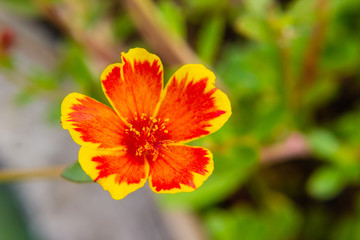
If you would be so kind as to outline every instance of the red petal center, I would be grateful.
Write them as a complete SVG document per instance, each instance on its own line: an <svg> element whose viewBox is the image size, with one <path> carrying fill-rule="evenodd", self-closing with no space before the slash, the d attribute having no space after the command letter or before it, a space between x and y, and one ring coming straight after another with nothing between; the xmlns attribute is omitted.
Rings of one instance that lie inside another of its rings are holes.
<svg viewBox="0 0 360 240"><path fill-rule="evenodd" d="M170 119L163 119L150 117L144 113L140 115L135 114L134 120L128 124L128 127L125 131L126 135L126 145L128 153L135 157L143 159L145 157L149 160L156 159L161 150L166 150L166 145L172 142L169 138L168 130L166 128L167 123Z"/></svg>

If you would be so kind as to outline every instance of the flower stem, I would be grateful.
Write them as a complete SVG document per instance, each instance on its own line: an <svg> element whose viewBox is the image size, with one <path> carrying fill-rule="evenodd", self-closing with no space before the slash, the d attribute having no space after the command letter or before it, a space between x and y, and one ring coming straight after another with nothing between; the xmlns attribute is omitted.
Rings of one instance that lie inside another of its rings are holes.
<svg viewBox="0 0 360 240"><path fill-rule="evenodd" d="M41 178L49 178L60 177L62 172L66 167L66 165L61 165L57 166L53 166L41 168L33 169L0 169L0 183L15 181L32 179Z"/></svg>

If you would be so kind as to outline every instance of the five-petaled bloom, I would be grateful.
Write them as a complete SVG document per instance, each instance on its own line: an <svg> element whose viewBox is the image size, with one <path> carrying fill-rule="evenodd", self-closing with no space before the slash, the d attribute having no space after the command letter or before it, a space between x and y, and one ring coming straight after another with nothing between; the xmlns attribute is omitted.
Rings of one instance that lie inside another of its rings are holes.
<svg viewBox="0 0 360 240"><path fill-rule="evenodd" d="M163 67L159 58L143 49L135 48L126 53L122 53L122 63L116 63L108 66L101 75L101 81L103 90L114 110L99 102L87 96L77 93L71 93L64 99L61 109L62 115L61 119L63 128L68 129L75 142L81 145L79 153L79 162L84 171L96 182L109 192L114 199L120 199L144 185L147 179L152 190L159 193L190 192L199 187L211 174L213 170L212 152L204 148L188 146L182 144L218 130L228 119L231 114L231 108L229 100L225 94L215 87L215 75L201 64L188 64L177 70L163 91Z"/></svg>

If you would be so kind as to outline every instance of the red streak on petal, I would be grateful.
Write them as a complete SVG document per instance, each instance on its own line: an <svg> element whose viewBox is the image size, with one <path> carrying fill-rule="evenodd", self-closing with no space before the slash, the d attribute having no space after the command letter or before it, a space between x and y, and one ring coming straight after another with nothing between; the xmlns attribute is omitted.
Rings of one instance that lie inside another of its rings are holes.
<svg viewBox="0 0 360 240"><path fill-rule="evenodd" d="M120 85L120 75L121 69L118 67L114 67L111 72L107 75L106 80L103 81L104 88L108 90L105 92L111 92L111 88L112 89L116 86Z"/></svg>
<svg viewBox="0 0 360 240"><path fill-rule="evenodd" d="M119 156L113 155L115 156L99 156L93 157L92 161L99 163L96 169L100 170L98 177L94 180L96 181L101 178L107 177L113 174L116 174L116 181L119 183L125 182L129 184L133 184L140 183L141 179L145 178L144 164L144 160L138 159L134 159L128 155L123 156Z"/></svg>
<svg viewBox="0 0 360 240"><path fill-rule="evenodd" d="M193 173L197 173L204 176L207 172L206 167L208 165L210 160L205 149L201 148L196 148L184 146L169 146L169 150L159 155L158 159L154 161L150 162L150 174L152 178L152 183L156 190L157 191L166 190L170 190L175 188L179 189L181 188L180 184L186 185L191 187L195 189L196 188L195 184L193 180Z"/></svg>
<svg viewBox="0 0 360 240"><path fill-rule="evenodd" d="M142 62L132 59L134 61L130 61L124 58L123 59L122 71L119 67L115 66L106 77L102 81L105 91L105 93L112 102L113 106L120 114L122 116L129 119L133 119L135 111L138 114L145 113L151 116L159 100L162 89L162 70L160 70L161 64L158 60L152 62L146 61Z"/></svg>
<svg viewBox="0 0 360 240"><path fill-rule="evenodd" d="M215 105L215 100L213 95L217 89L215 88L205 93L205 91L207 84L208 78L204 78L196 82L192 79L191 81L187 82L187 75L185 78L178 81L177 79L173 79L167 89L166 95L159 110L158 116L162 118L169 118L170 120L169 130L171 137L175 142L187 140L209 134L207 127L211 126L209 121L216 118L225 113L225 111L218 109Z"/></svg>
<svg viewBox="0 0 360 240"><path fill-rule="evenodd" d="M68 114L69 118L68 122L73 122L74 130L81 133L81 139L86 142L99 143L99 148L107 148L119 146L123 144L122 136L124 127L122 123L114 111L106 106L90 98L86 98L82 99L76 99L80 102L77 104L75 104L70 108L74 111Z"/></svg>

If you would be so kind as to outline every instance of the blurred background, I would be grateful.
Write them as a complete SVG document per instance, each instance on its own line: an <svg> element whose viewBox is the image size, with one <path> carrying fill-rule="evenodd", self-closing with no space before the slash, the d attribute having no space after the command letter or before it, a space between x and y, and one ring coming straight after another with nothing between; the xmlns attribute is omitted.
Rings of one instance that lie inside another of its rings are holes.
<svg viewBox="0 0 360 240"><path fill-rule="evenodd" d="M328 239L333 240L360 239L360 1L354 0L150 0L0 0L0 169L30 169L54 166L55 172L76 160L78 147L59 123L61 102L68 93L76 91L106 102L100 86L99 76L108 64L120 61L120 53L132 47L143 47L160 57L164 65L165 82L179 66L189 63L203 63L217 74L217 86L228 94L232 105L233 115L221 130L190 144L207 147L214 153L215 169L211 177L195 192L170 195L154 195L147 186L120 201L114 201L98 184L74 184L58 177L0 184L0 240L41 239L118 239L231 240L235 239L262 240Z"/></svg>

